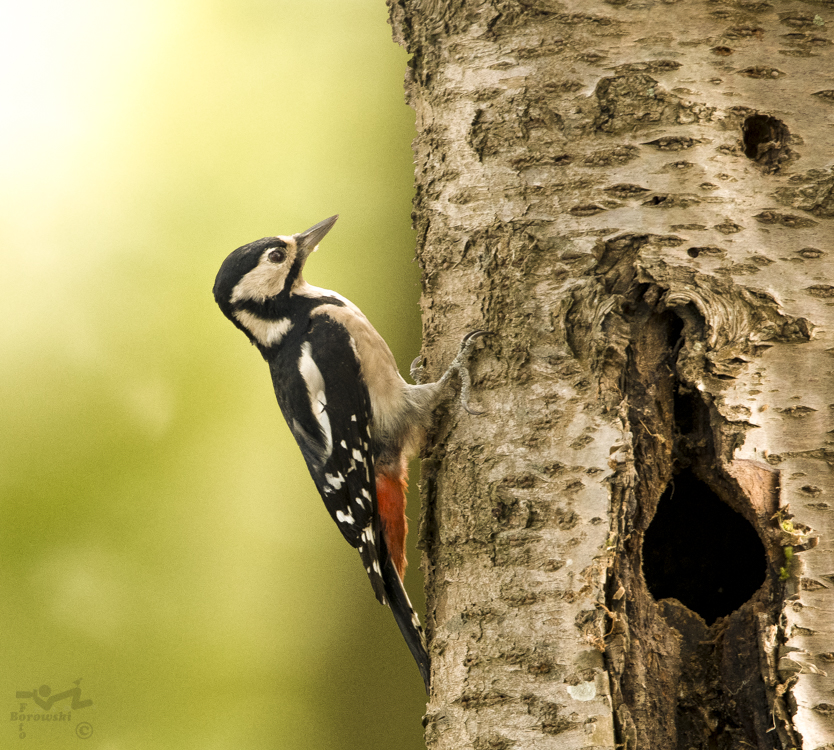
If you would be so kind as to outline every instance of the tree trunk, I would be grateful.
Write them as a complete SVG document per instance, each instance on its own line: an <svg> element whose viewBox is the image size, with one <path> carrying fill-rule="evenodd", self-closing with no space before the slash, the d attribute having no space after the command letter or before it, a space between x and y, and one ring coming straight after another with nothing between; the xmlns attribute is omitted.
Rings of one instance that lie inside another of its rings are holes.
<svg viewBox="0 0 834 750"><path fill-rule="evenodd" d="M436 375L452 356L463 333L482 327L492 332L474 361L474 397L488 412L475 418L454 405L441 420L423 467L422 525L433 687L425 724L430 749L589 748L820 748L834 742L834 558L831 499L834 321L831 219L834 215L833 2L639 2L627 0L388 0L395 37L412 54L406 92L417 115L415 221L423 280L424 356Z"/></svg>

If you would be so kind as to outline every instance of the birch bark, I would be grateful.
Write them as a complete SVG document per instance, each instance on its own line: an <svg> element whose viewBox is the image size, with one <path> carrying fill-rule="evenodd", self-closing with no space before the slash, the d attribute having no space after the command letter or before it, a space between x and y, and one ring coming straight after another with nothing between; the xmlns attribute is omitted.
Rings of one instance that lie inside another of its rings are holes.
<svg viewBox="0 0 834 750"><path fill-rule="evenodd" d="M451 358L463 333L484 327L493 333L475 359L475 393L488 414L475 418L454 407L441 419L423 468L423 543L434 683L425 724L429 748L822 748L834 744L834 478L832 354L834 350L834 63L831 34L834 2L573 0L388 0L395 39L413 55L405 88L417 116L415 222L423 281L424 356L432 375Z"/></svg>

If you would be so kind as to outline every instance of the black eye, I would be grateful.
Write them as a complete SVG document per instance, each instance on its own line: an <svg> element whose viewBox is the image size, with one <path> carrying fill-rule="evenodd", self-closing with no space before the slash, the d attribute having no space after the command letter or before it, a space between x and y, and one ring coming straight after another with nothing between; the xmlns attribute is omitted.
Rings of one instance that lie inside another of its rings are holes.
<svg viewBox="0 0 834 750"><path fill-rule="evenodd" d="M275 248L269 252L268 257L269 261L276 263L282 263L286 258L286 251L281 248Z"/></svg>

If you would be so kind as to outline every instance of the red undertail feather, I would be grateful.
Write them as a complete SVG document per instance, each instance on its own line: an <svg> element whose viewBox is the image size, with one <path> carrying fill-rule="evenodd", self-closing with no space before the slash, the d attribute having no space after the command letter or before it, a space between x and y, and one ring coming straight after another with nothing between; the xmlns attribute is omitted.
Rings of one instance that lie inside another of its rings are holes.
<svg viewBox="0 0 834 750"><path fill-rule="evenodd" d="M405 470L398 476L394 476L378 473L376 477L376 489L379 512L386 544L392 561L402 581L407 563L406 559L405 542L408 530L408 525L405 513L406 499L405 494L407 487L407 476Z"/></svg>

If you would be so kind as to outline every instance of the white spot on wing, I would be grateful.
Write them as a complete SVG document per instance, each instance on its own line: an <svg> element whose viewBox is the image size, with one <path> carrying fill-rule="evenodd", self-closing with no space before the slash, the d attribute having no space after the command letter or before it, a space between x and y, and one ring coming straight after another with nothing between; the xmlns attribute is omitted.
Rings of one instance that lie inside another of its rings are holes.
<svg viewBox="0 0 834 750"><path fill-rule="evenodd" d="M325 479L334 489L338 490L346 481L342 474L338 472L335 476L330 474L325 474Z"/></svg>
<svg viewBox="0 0 834 750"><path fill-rule="evenodd" d="M299 370L306 384L312 412L320 426L325 440L324 455L329 456L332 451L332 435L329 417L325 409L327 403L324 380L322 375L312 356L312 347L310 342L303 342L302 347L302 352L299 362Z"/></svg>
<svg viewBox="0 0 834 750"><path fill-rule="evenodd" d="M353 516L351 510L344 514L341 510L337 510L335 515L338 522L344 524L354 524L355 520Z"/></svg>

